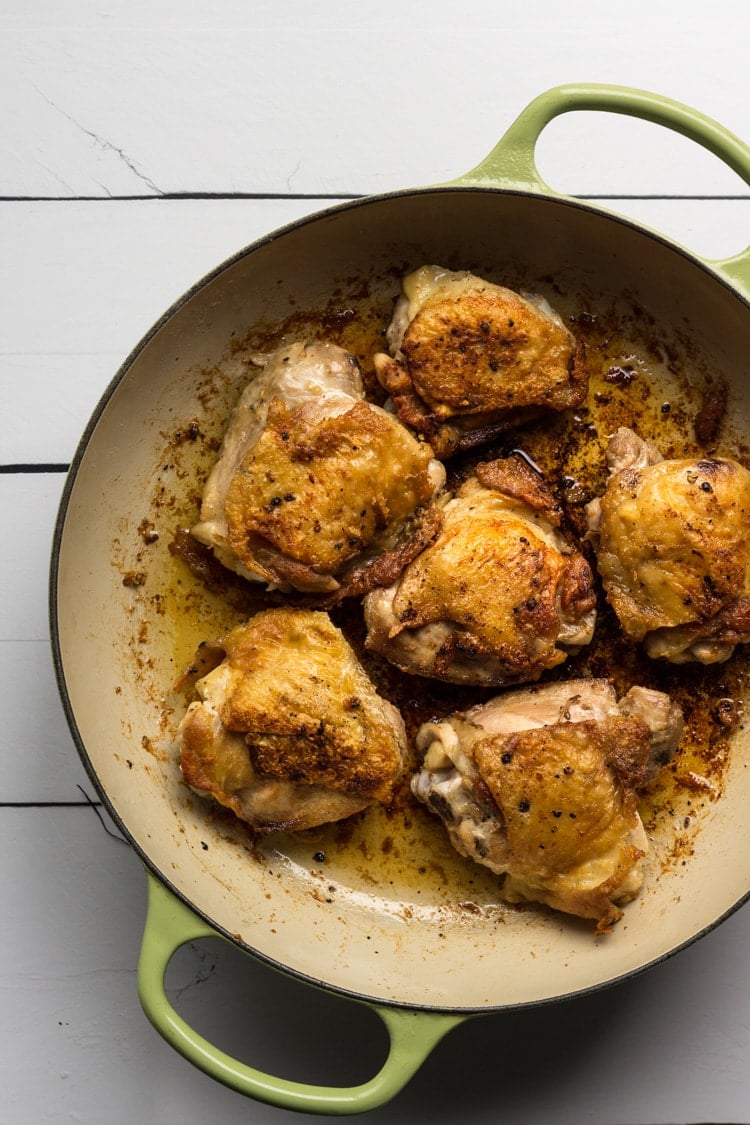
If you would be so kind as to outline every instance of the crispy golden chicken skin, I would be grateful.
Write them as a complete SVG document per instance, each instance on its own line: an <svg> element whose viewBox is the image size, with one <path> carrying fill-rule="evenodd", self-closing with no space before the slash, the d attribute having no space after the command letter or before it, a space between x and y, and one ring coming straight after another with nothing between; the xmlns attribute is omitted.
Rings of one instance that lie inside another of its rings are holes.
<svg viewBox="0 0 750 1125"><path fill-rule="evenodd" d="M442 510L442 526L437 538L409 563L393 585L371 591L365 599L366 645L405 671L453 682L482 685L501 685L538 680L542 672L563 662L569 653L590 642L595 624L595 596L590 566L560 531L560 510L542 477L518 454L481 465Z"/></svg>
<svg viewBox="0 0 750 1125"><path fill-rule="evenodd" d="M325 594L343 589L350 575L416 534L419 515L446 479L428 444L419 441L390 413L366 402L357 360L334 344L315 342L292 344L268 357L260 374L249 383L231 418L218 460L204 488L199 522L191 530L195 538L212 548L220 561L240 574L285 589ZM357 590L363 586L360 569Z"/></svg>
<svg viewBox="0 0 750 1125"><path fill-rule="evenodd" d="M377 802L388 804L402 767L406 738L399 711L378 695L345 638L323 611L275 609L262 612L214 644L217 665L196 683L199 700L190 704L177 732L184 782L201 794L212 796L259 832L298 830L345 818Z"/></svg>
<svg viewBox="0 0 750 1125"><path fill-rule="evenodd" d="M455 849L504 877L502 896L513 902L533 901L596 922L597 932L607 932L622 916L621 904L636 896L643 882L643 862L649 844L638 813L638 792L679 745L683 723L680 710L662 693L635 687L619 703L611 686L602 680L568 682L510 692L462 714L424 725L417 734L417 746L424 756L422 768L412 779L412 792L443 820Z"/></svg>
<svg viewBox="0 0 750 1125"><path fill-rule="evenodd" d="M627 636L644 643L647 655L679 663L691 661L714 663L728 659L737 644L750 642L750 472L736 461L712 459L663 459L655 447L639 438L633 431L622 428L609 440L608 459L611 475L604 495L591 503L588 508L589 534L597 553L597 565L606 594Z"/></svg>
<svg viewBox="0 0 750 1125"><path fill-rule="evenodd" d="M526 297L463 271L455 272L436 266L423 266L405 277L387 335L391 353L375 356L376 375L390 395L401 420L429 440L439 457L485 442L502 431L546 411L558 411L581 404L587 392L587 378L576 340L544 299Z"/></svg>

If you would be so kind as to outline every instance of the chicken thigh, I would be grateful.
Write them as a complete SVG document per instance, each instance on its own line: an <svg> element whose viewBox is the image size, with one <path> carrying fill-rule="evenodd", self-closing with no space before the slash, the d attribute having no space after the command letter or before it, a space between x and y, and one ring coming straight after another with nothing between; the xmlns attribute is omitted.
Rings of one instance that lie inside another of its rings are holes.
<svg viewBox="0 0 750 1125"><path fill-rule="evenodd" d="M407 738L399 711L378 695L345 639L323 611L276 609L262 612L211 646L214 667L195 683L199 699L190 704L177 732L183 780L200 795L211 796L261 833L305 829L345 818L377 802L389 804L402 768Z"/></svg>
<svg viewBox="0 0 750 1125"><path fill-rule="evenodd" d="M498 685L533 681L592 639L596 614L592 571L583 556L568 542L560 529L560 509L540 475L517 453L505 459L481 464L443 509L443 523L436 539L408 564L394 584L371 591L365 599L366 645L406 672L463 684Z"/></svg>
<svg viewBox="0 0 750 1125"><path fill-rule="evenodd" d="M581 404L587 392L587 378L576 341L555 311L542 297L524 296L463 271L455 272L435 266L423 266L405 277L387 334L391 354L375 356L375 372L390 396L401 419L428 440L441 458L484 442L503 431L545 411L557 411Z"/></svg>
<svg viewBox="0 0 750 1125"><path fill-rule="evenodd" d="M693 661L709 664L727 660L737 644L750 642L750 472L734 460L705 459L664 459L656 448L623 427L610 438L607 457L611 475L604 494L588 505L589 536L596 550L598 568L607 597L628 637L643 643L648 656L678 663Z"/></svg>
<svg viewBox="0 0 750 1125"><path fill-rule="evenodd" d="M566 913L595 921L597 932L607 932L622 916L620 905L636 896L644 881L643 860L650 846L638 812L638 791L673 753L680 740L683 722L680 709L662 693L634 686L619 703L609 682L582 680L528 688L504 694L463 714L422 725L417 735L417 748L423 755L423 767L412 779L412 792L443 820L454 848L504 877L502 896L510 902L536 901Z"/></svg>
<svg viewBox="0 0 750 1125"><path fill-rule="evenodd" d="M415 439L393 415L366 401L358 362L348 353L330 342L293 343L268 356L260 373L248 384L232 414L219 456L204 488L199 522L191 529L194 537L211 548L224 565L247 578L263 581L281 589L325 594L340 590L358 571L357 593L366 587L361 574L380 555L418 537L419 514L444 484L445 474L428 445Z"/></svg>

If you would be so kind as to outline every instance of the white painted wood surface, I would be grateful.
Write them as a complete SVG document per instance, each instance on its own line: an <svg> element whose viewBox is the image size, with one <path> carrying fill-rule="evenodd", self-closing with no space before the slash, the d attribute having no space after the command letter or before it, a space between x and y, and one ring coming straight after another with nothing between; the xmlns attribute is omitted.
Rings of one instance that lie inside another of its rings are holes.
<svg viewBox="0 0 750 1125"><path fill-rule="evenodd" d="M94 405L132 346L181 291L235 250L286 222L353 195L449 179L476 164L530 99L558 81L606 81L649 88L693 105L750 140L747 64L750 6L722 0L712 5L635 0L626 5L476 2L461 11L446 1L366 4L266 0L256 3L24 3L8 0L0 17L0 465L27 469L0 473L0 497L7 530L0 558L0 668L6 701L0 735L0 837L3 910L0 914L0 1122L181 1123L297 1120L297 1115L247 1101L203 1077L162 1042L139 1011L134 977L146 899L144 874L128 846L108 836L85 797L95 797L65 725L49 657L46 591L50 538L67 463ZM446 1039L403 1094L371 1116L380 1122L453 1121L619 1125L750 1121L750 909L746 908L690 950L614 990L555 1007L472 1020ZM622 196L610 204L710 257L735 253L750 242L750 190L713 158L655 127L582 115L553 125L539 143L539 167L554 186L588 196ZM312 1081L360 1082L383 1043L367 1012L282 979L215 942L186 949L170 971L170 983L190 1018L247 1061Z"/></svg>

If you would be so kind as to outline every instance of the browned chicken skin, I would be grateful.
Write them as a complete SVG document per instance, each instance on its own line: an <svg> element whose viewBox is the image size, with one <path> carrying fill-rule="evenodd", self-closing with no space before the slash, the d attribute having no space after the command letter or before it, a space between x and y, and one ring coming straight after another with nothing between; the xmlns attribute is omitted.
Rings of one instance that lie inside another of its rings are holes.
<svg viewBox="0 0 750 1125"><path fill-rule="evenodd" d="M295 609L278 609L262 612L215 643L218 665L196 682L199 700L190 704L177 734L185 783L200 793L212 796L260 832L304 829L345 818L377 802L388 804L402 767L406 741L403 723L396 709L378 695L342 634L324 612Z"/></svg>
<svg viewBox="0 0 750 1125"><path fill-rule="evenodd" d="M444 472L427 444L417 441L393 415L365 401L357 360L336 345L320 342L291 344L268 357L260 374L248 384L230 421L217 462L204 488L200 520L191 533L212 548L222 563L248 578L263 581L280 588L325 594L340 590L359 566L357 591L363 587L361 568L416 534L419 514L444 483Z"/></svg>
<svg viewBox="0 0 750 1125"><path fill-rule="evenodd" d="M682 714L662 693L635 687L618 703L612 686L601 680L553 684L510 692L462 714L421 726L416 743L424 758L422 769L412 778L412 792L443 820L455 849L505 877L502 895L511 902L533 901L597 922L597 932L606 932L623 916L619 905L633 898L641 887L648 840L639 817L637 792L676 749L682 733Z"/></svg>
<svg viewBox="0 0 750 1125"><path fill-rule="evenodd" d="M442 509L442 527L435 541L409 563L393 586L374 590L365 598L365 618L368 629L367 646L405 671L459 683L495 685L534 681L546 670L564 661L568 653L591 641L596 616L591 570L582 555L569 544L559 529L560 510L541 476L518 454L505 459L483 464Z"/></svg>
<svg viewBox="0 0 750 1125"><path fill-rule="evenodd" d="M391 355L381 354L375 357L376 375L390 395L400 418L430 441L437 454L442 457L479 444L541 412L580 405L586 394L587 380L575 340L556 313L540 298L528 298L463 271L455 272L435 266L424 266L405 277L388 333Z"/></svg>
<svg viewBox="0 0 750 1125"><path fill-rule="evenodd" d="M728 659L737 644L750 642L750 472L735 461L714 459L663 459L657 449L623 427L609 440L608 459L611 475L604 495L588 505L589 528L605 593L628 637L643 642L649 656L679 663L691 661L714 663Z"/></svg>

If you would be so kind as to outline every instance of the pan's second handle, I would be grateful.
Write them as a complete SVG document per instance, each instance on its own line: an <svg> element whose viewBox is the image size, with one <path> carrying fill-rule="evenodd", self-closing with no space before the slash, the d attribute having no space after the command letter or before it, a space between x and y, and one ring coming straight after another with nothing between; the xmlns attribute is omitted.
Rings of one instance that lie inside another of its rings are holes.
<svg viewBox="0 0 750 1125"><path fill-rule="evenodd" d="M463 186L492 186L557 195L540 176L535 160L535 149L542 131L556 117L571 111L606 111L631 116L664 126L694 141L717 156L750 185L750 148L717 122L693 109L661 95L621 86L594 84L570 84L553 88L534 99L521 113L486 158L454 183ZM745 251L731 258L708 263L729 277L731 281L750 295L750 246Z"/></svg>
<svg viewBox="0 0 750 1125"><path fill-rule="evenodd" d="M443 1036L466 1017L370 1005L384 1022L390 1039L390 1051L381 1069L370 1081L354 1087L314 1086L272 1076L240 1062L214 1046L192 1028L174 1009L165 993L164 978L169 962L176 951L187 942L219 935L149 874L148 910L138 970L139 995L144 1011L161 1036L187 1059L209 1076L242 1094L273 1105L302 1112L324 1114L354 1114L370 1110L386 1103L404 1087Z"/></svg>

